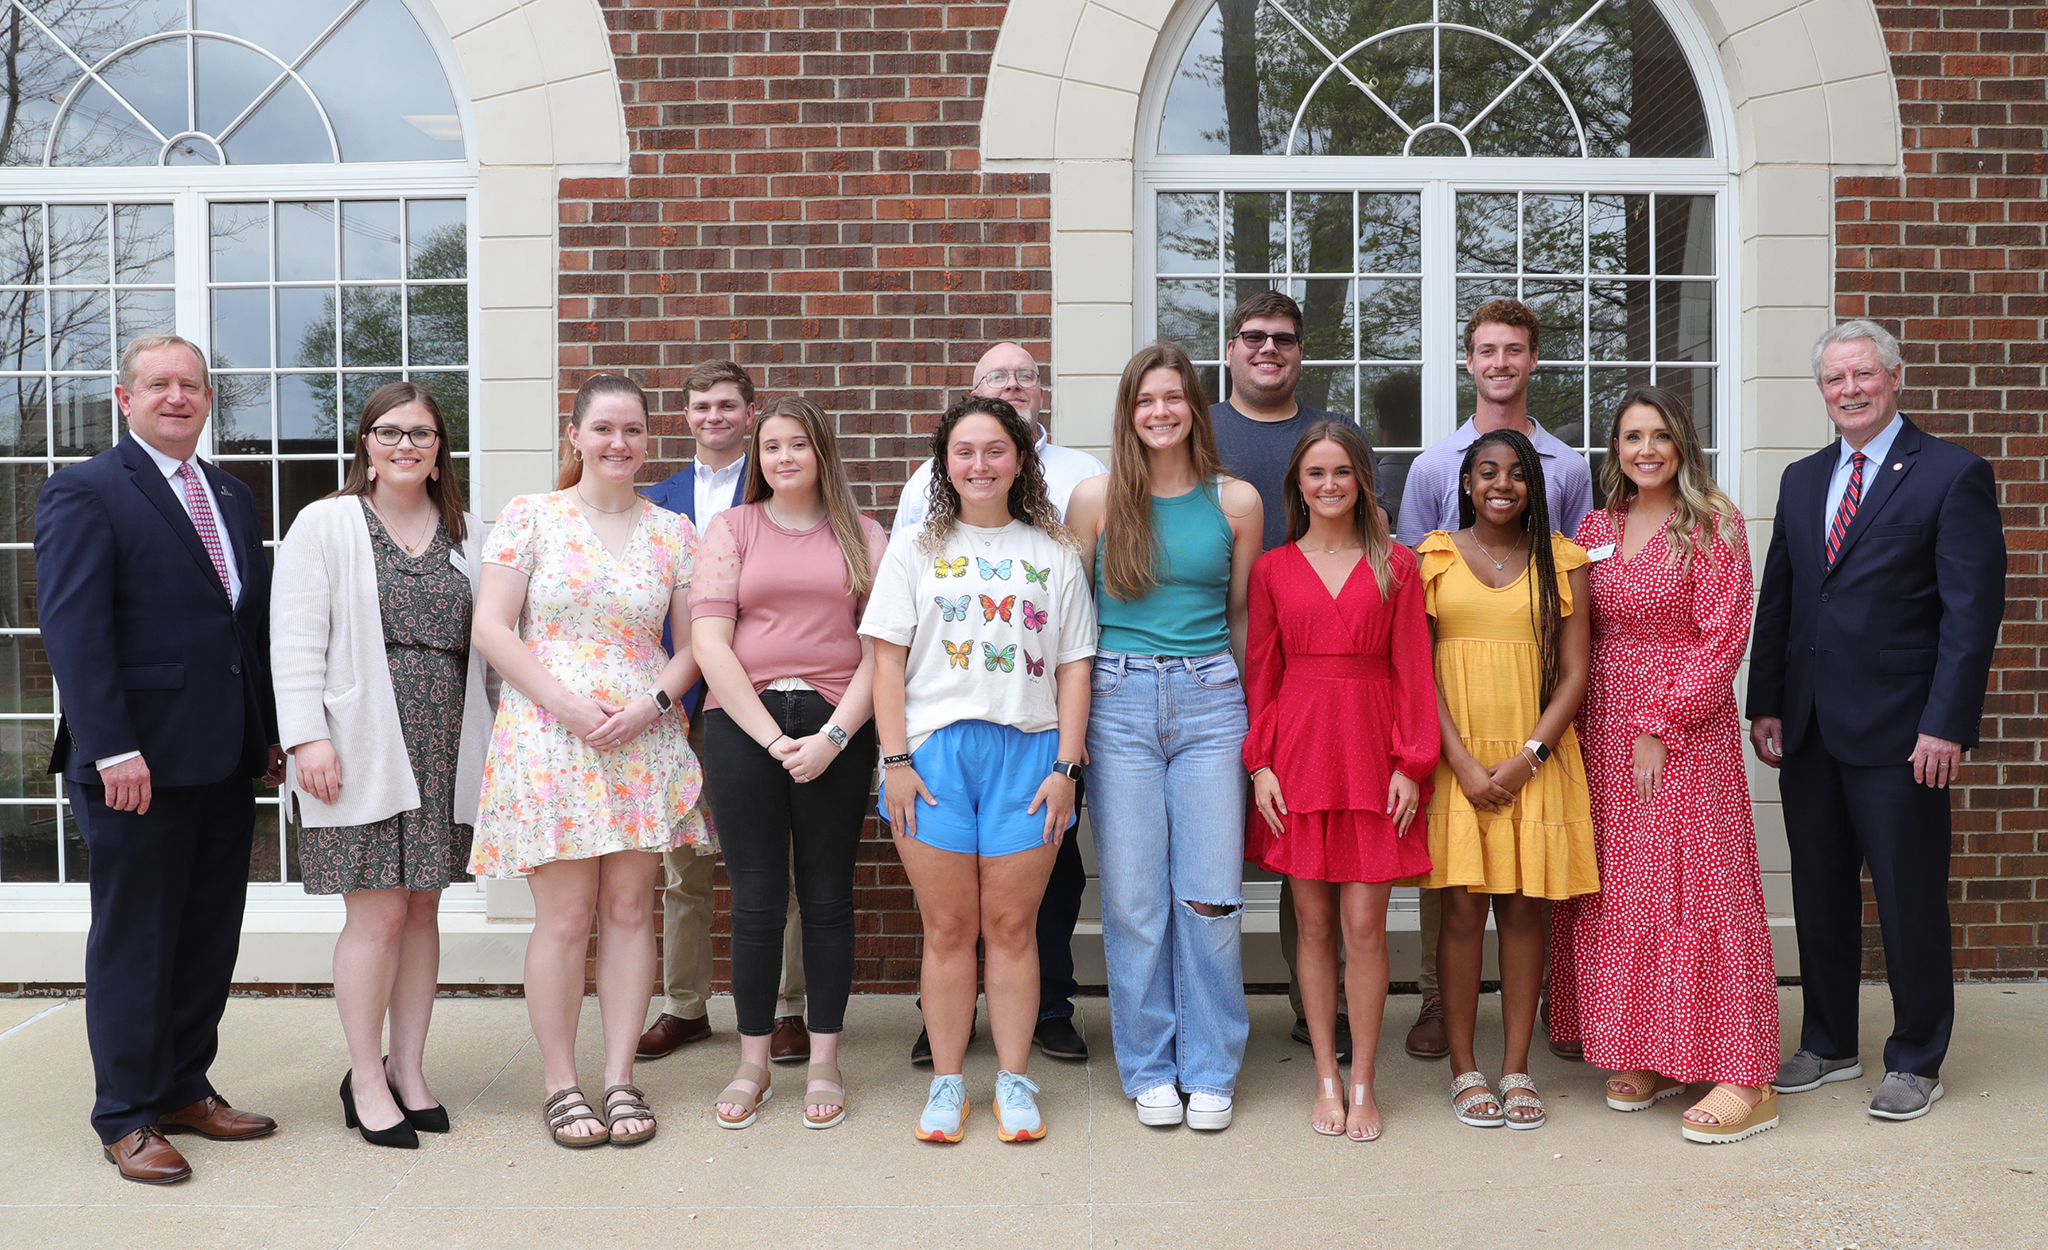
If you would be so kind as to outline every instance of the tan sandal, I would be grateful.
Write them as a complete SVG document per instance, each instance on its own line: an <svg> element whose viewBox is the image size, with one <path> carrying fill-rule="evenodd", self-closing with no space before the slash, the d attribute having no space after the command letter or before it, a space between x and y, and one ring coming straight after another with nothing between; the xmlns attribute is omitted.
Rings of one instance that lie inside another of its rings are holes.
<svg viewBox="0 0 2048 1250"><path fill-rule="evenodd" d="M1777 1127L1779 1120L1776 1091L1766 1086L1762 1098L1753 1108L1730 1085L1718 1084L1690 1109L1714 1116L1715 1123L1705 1125L1683 1120L1681 1129L1684 1140L1708 1144L1719 1144L1739 1141Z"/></svg>
<svg viewBox="0 0 2048 1250"><path fill-rule="evenodd" d="M1485 1077L1476 1070L1456 1076L1452 1081L1450 1091L1453 1109L1461 1123L1474 1127L1483 1128L1500 1127L1506 1120L1505 1114ZM1495 1109L1489 1113L1474 1112L1473 1107L1491 1103Z"/></svg>
<svg viewBox="0 0 2048 1250"><path fill-rule="evenodd" d="M741 1063L733 1079L714 1101L714 1109L721 1127L729 1129L744 1129L755 1123L759 1108L772 1098L772 1088L768 1071L757 1064ZM731 1104L746 1108L740 1116L731 1116L718 1108L718 1104ZM745 1090L743 1082L756 1086L753 1091Z"/></svg>
<svg viewBox="0 0 2048 1250"><path fill-rule="evenodd" d="M545 1100L542 1113L543 1120L556 1144L571 1149L585 1149L606 1144L611 1139L609 1130L575 1085L555 1092ZM601 1126L598 1132L587 1134L573 1134L565 1131L569 1126L586 1120Z"/></svg>
<svg viewBox="0 0 2048 1250"><path fill-rule="evenodd" d="M1606 1080L1606 1102L1611 1109L1623 1112L1631 1112L1644 1110L1665 1099L1677 1096L1685 1090L1686 1084L1650 1070L1633 1070L1613 1073ZM1616 1084L1628 1085L1630 1093L1617 1095L1614 1088Z"/></svg>
<svg viewBox="0 0 2048 1250"><path fill-rule="evenodd" d="M1542 1127L1547 1122L1547 1112L1532 1080L1526 1073L1505 1073L1498 1086L1505 1097L1501 1100L1506 1126L1512 1130L1533 1130ZM1517 1111L1525 1113L1518 1118ZM1525 1114L1534 1111L1533 1116Z"/></svg>
<svg viewBox="0 0 2048 1250"><path fill-rule="evenodd" d="M655 1115L642 1090L631 1084L619 1084L608 1087L604 1093L605 1117L612 1145L623 1147L638 1145L654 1137L658 1127L655 1123ZM621 1133L616 1126L624 1120L644 1120L649 1122L645 1129L632 1133Z"/></svg>
<svg viewBox="0 0 2048 1250"><path fill-rule="evenodd" d="M826 1129L836 1126L846 1118L845 1091L841 1074L836 1065L824 1063L812 1063L807 1067L806 1076L804 1126L809 1129ZM812 1105L831 1107L833 1113L821 1118L812 1116L810 1109ZM812 1096L819 1092L837 1094L836 1098L819 1099Z"/></svg>
<svg viewBox="0 0 2048 1250"><path fill-rule="evenodd" d="M1326 1136L1343 1136L1345 1129L1341 1122L1335 1127L1328 1127L1316 1118L1316 1111L1325 1103L1334 1102L1341 1114L1345 1109L1344 1099L1337 1078L1319 1078L1321 1094L1312 1102L1311 1113L1311 1127L1316 1133Z"/></svg>

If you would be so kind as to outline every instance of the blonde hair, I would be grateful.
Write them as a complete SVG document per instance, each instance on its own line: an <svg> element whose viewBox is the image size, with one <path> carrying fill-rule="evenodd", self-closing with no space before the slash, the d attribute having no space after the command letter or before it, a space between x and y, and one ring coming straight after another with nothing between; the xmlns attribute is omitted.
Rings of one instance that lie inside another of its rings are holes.
<svg viewBox="0 0 2048 1250"><path fill-rule="evenodd" d="M1162 369L1175 371L1194 418L1187 445L1194 475L1201 489L1210 489L1222 471L1205 391L1198 372L1183 348L1165 342L1141 349L1127 364L1118 387L1103 544L1103 588L1124 603L1137 600L1158 586L1158 543L1154 528L1150 460L1133 422L1139 388L1146 374Z"/></svg>
<svg viewBox="0 0 2048 1250"><path fill-rule="evenodd" d="M759 450L763 427L770 418L794 419L804 429L817 461L819 490L831 528L846 564L846 588L856 599L866 596L872 584L869 551L859 512L837 450L836 439L821 408L801 396L785 396L774 399L761 408L748 436L748 466L743 502L750 504L765 501L772 495Z"/></svg>
<svg viewBox="0 0 2048 1250"><path fill-rule="evenodd" d="M1657 386L1632 387L1615 410L1608 450L1601 472L1601 484L1608 511L1618 520L1639 489L1623 470L1619 446L1622 416L1633 406L1648 406L1658 413L1678 452L1678 464L1674 482L1676 501L1668 526L1681 570L1688 570L1695 556L1704 556L1711 566L1713 541L1717 535L1728 544L1740 541L1736 507L1709 474L1696 430L1685 402L1671 391Z"/></svg>

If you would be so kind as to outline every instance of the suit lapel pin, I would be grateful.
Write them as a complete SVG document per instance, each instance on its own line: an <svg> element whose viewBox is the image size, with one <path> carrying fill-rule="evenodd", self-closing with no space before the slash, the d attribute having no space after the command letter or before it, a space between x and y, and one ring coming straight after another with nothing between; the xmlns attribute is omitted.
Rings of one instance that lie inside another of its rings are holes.
<svg viewBox="0 0 2048 1250"><path fill-rule="evenodd" d="M1892 467L1894 471L1903 471L1903 462L1895 462Z"/></svg>

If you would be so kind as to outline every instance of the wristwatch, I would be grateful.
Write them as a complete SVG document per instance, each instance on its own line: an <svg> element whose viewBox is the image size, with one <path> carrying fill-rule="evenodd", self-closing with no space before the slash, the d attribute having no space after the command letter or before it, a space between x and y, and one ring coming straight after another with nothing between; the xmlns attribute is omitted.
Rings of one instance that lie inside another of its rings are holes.
<svg viewBox="0 0 2048 1250"><path fill-rule="evenodd" d="M835 724L827 723L822 730L823 735L837 748L843 750L847 745L849 736L844 730Z"/></svg>
<svg viewBox="0 0 2048 1250"><path fill-rule="evenodd" d="M1550 759L1552 754L1552 749L1540 740L1533 738L1524 744L1524 750L1532 754L1538 766Z"/></svg>
<svg viewBox="0 0 2048 1250"><path fill-rule="evenodd" d="M1083 766L1077 763L1066 761L1056 761L1052 767L1052 772L1061 774L1078 783L1082 778Z"/></svg>
<svg viewBox="0 0 2048 1250"><path fill-rule="evenodd" d="M666 715L673 711L675 705L673 700L666 690L657 686L650 691L649 695L655 704L659 715Z"/></svg>

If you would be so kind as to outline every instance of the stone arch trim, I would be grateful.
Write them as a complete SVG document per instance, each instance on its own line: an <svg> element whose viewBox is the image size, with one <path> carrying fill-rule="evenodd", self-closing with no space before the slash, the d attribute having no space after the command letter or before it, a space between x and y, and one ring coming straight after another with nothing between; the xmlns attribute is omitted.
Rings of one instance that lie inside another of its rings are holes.
<svg viewBox="0 0 2048 1250"><path fill-rule="evenodd" d="M1813 398L1804 347L1832 318L1833 177L1895 167L1902 157L1898 105L1887 46L1871 0L1678 0L1687 3L1714 49L1734 116L1732 165L1739 185L1742 408L1775 414L1770 424L1744 423L1744 503L1754 516L1771 508L1780 463L1826 440L1825 420ZM1033 0L1011 4L991 60L980 141L987 167L1052 171L1055 371L1061 407L1083 423L1111 410L1115 378L1132 349L1134 159L1145 83L1176 50L1162 47L1162 36L1204 0ZM1107 442L1105 425L1086 441Z"/></svg>
<svg viewBox="0 0 2048 1250"><path fill-rule="evenodd" d="M510 496L548 487L553 479L556 435L557 279L557 202L563 177L624 176L629 149L622 100L608 30L596 0L429 0L455 53L474 126L477 164L478 419L475 425L472 496L478 513L489 518Z"/></svg>

